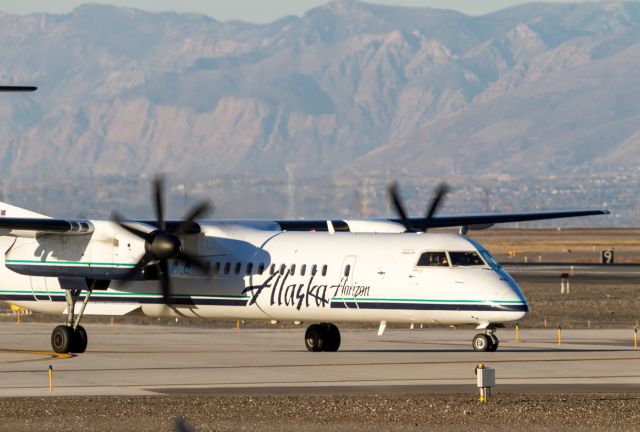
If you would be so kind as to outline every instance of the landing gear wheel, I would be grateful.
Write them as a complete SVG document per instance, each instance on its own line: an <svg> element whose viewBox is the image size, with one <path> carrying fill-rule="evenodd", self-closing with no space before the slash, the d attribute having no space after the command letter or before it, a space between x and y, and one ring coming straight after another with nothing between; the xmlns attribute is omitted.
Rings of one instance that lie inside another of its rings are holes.
<svg viewBox="0 0 640 432"><path fill-rule="evenodd" d="M72 346L70 352L77 353L85 353L88 342L88 337L86 331L83 327L79 325L76 330L73 336L73 341Z"/></svg>
<svg viewBox="0 0 640 432"><path fill-rule="evenodd" d="M60 325L55 327L52 333L51 338L51 343L53 350L57 353L68 353L71 351L74 340L74 333L72 327L64 325Z"/></svg>
<svg viewBox="0 0 640 432"><path fill-rule="evenodd" d="M326 340L324 348L324 351L330 352L334 352L338 351L341 342L341 338L339 330L337 326L331 323L326 323L328 324L324 324L325 328Z"/></svg>
<svg viewBox="0 0 640 432"><path fill-rule="evenodd" d="M323 350L325 344L323 328L317 324L311 324L307 329L305 333L305 345L308 351L313 352L319 352Z"/></svg>
<svg viewBox="0 0 640 432"><path fill-rule="evenodd" d="M333 323L322 323L320 324L313 324L306 329L305 338L305 345L308 351L315 352L325 351L326 352L337 352L341 343L341 338L339 330Z"/></svg>
<svg viewBox="0 0 640 432"><path fill-rule="evenodd" d="M488 351L491 344L491 338L485 334L478 334L474 336L472 343L473 349L478 352L484 352ZM497 349L497 344L496 347Z"/></svg>
<svg viewBox="0 0 640 432"><path fill-rule="evenodd" d="M492 334L493 335L489 335L490 341L490 345L488 349L489 352L493 352L497 351L499 345L499 341L497 337L496 336Z"/></svg>

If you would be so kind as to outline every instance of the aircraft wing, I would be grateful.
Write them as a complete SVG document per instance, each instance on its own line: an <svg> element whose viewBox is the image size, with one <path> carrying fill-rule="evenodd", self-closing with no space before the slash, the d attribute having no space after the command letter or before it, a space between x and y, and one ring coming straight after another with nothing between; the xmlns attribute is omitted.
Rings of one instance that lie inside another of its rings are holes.
<svg viewBox="0 0 640 432"><path fill-rule="evenodd" d="M609 214L609 210L593 209L580 210L548 211L501 213L471 214L467 215L440 216L429 218L408 218L412 228L421 230L435 228L457 227L462 226L482 228L487 228L495 224L543 220ZM368 223L390 223L401 226L403 220L396 218L378 218L366 220L346 220L336 219L332 220L322 219L314 220L234 221L230 220L206 221L213 224L224 223L236 223L262 229L279 229L289 231L328 231L330 221L332 229L339 232L357 231L366 232ZM5 232L10 235L19 235L23 232L33 232L41 234L52 234L83 235L92 233L94 229L93 223L89 220L83 219L64 219L20 217L0 217L0 232ZM181 231L185 234L197 234L203 232L200 223L193 222ZM175 232L182 221L166 221L167 232ZM156 221L141 220L132 222L153 226L157 225ZM382 229L377 232L386 231Z"/></svg>
<svg viewBox="0 0 640 432"><path fill-rule="evenodd" d="M88 234L93 232L93 224L88 220L41 218L5 217L0 217L0 232L5 231L9 232L9 234L16 235L16 232L35 232L45 234Z"/></svg>
<svg viewBox="0 0 640 432"><path fill-rule="evenodd" d="M38 87L33 86L0 86L0 92L32 92L38 89L36 88Z"/></svg>
<svg viewBox="0 0 640 432"><path fill-rule="evenodd" d="M463 226L481 228L487 228L495 224L555 219L609 214L609 210L597 209L582 209L578 210L540 211L523 212L474 214L443 216L436 216L429 218L408 218L411 227L418 230L435 228L458 227ZM276 220L275 222L284 230L291 231L328 231L328 220ZM335 231L354 231L353 226L357 225L366 227L367 220L329 220ZM375 218L367 221L380 223L389 222L401 226L404 222L399 218Z"/></svg>
<svg viewBox="0 0 640 432"><path fill-rule="evenodd" d="M0 217L0 233L5 232L10 235L20 235L21 232L35 232L41 234L53 234L80 235L89 234L94 231L94 225L90 220L80 219L31 218L29 217ZM198 223L193 222L185 228L183 227L182 232L186 234L197 234L201 232L201 228ZM166 221L167 231L171 232L175 232L182 221ZM130 221L137 222L152 226L156 226L156 222L152 221Z"/></svg>
<svg viewBox="0 0 640 432"><path fill-rule="evenodd" d="M584 210L544 211L526 212L500 213L471 214L467 215L439 216L435 216L431 218L409 218L412 227L420 229L467 226L477 226L519 222L545 220L610 214L609 210L595 209L586 209ZM401 219L394 219L395 222L401 223Z"/></svg>

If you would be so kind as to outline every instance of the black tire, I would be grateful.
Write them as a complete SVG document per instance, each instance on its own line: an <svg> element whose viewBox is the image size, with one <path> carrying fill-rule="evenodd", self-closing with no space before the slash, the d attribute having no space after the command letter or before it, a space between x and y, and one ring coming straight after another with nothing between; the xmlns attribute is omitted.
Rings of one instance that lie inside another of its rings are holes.
<svg viewBox="0 0 640 432"><path fill-rule="evenodd" d="M475 351L480 352L484 352L488 351L490 346L491 346L491 340L488 335L482 334L478 334L473 338L472 342L472 346Z"/></svg>
<svg viewBox="0 0 640 432"><path fill-rule="evenodd" d="M337 326L331 323L326 323L328 324L324 324L325 328L326 336L326 341L324 351L331 352L335 352L339 349L341 342L341 336L339 330Z"/></svg>
<svg viewBox="0 0 640 432"><path fill-rule="evenodd" d="M86 350L88 342L88 336L85 329L79 325L76 330L73 337L73 343L71 348L71 352L76 353L84 353Z"/></svg>
<svg viewBox="0 0 640 432"><path fill-rule="evenodd" d="M51 337L51 341L52 349L57 353L68 353L71 351L74 339L74 334L73 329L69 326L64 325L60 325L55 327L52 333Z"/></svg>
<svg viewBox="0 0 640 432"><path fill-rule="evenodd" d="M308 351L313 352L319 352L323 350L325 344L323 328L317 324L311 324L307 329L305 333L305 345Z"/></svg>

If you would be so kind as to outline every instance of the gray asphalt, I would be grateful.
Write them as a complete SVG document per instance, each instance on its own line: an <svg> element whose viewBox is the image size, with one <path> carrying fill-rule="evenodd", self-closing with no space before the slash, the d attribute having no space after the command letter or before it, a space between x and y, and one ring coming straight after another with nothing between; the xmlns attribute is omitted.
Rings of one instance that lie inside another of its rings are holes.
<svg viewBox="0 0 640 432"><path fill-rule="evenodd" d="M412 393L476 392L474 368L480 361L496 369L498 392L534 391L539 392L637 392L640 387L640 352L633 350L633 329L607 329L563 330L562 345L557 345L555 329L520 330L521 342L516 342L513 328L498 331L501 342L499 351L494 353L477 353L472 350L470 342L476 330L442 329L389 330L380 338L374 330L342 330L342 349L336 353L309 353L303 346L304 325L297 329L205 329L181 327L116 325L87 325L90 340L87 352L77 356L58 356L48 351L51 324L35 323L22 324L0 323L0 396L200 394L204 395L389 394ZM48 365L54 368L54 391L48 392Z"/></svg>
<svg viewBox="0 0 640 432"><path fill-rule="evenodd" d="M640 283L640 265L634 264L616 264L612 265L588 264L542 263L516 264L508 263L503 265L507 271L519 282L539 282L560 281L561 273L568 273L570 281L593 283L607 283L611 284L622 283Z"/></svg>

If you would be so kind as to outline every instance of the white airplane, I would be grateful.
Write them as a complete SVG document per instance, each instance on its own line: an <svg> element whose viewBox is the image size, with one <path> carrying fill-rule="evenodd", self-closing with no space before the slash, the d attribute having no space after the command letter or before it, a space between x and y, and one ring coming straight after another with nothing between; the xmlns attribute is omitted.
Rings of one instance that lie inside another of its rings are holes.
<svg viewBox="0 0 640 432"><path fill-rule="evenodd" d="M477 351L496 351L499 342L495 334L496 327L525 318L529 306L519 287L484 247L464 235L468 229L483 229L499 223L606 214L606 209L448 216L433 216L447 189L440 187L424 218L408 218L394 184L389 191L399 218L359 220L201 220L210 207L205 201L194 207L182 221L164 221L163 180L157 177L153 187L156 221L127 221L116 213L111 220L54 219L0 202L0 241L4 249L4 265L0 265L0 300L43 313L66 315L66 324L55 327L50 340L55 353L84 352L89 338L80 323L83 315L122 315L140 313L152 317L193 317L207 319L260 319L314 323L307 328L304 340L308 351L337 351L340 345L340 332L333 322L380 322L380 335L387 323L472 324L482 331L473 338L472 347ZM426 233L427 228L460 227L460 235Z"/></svg>

